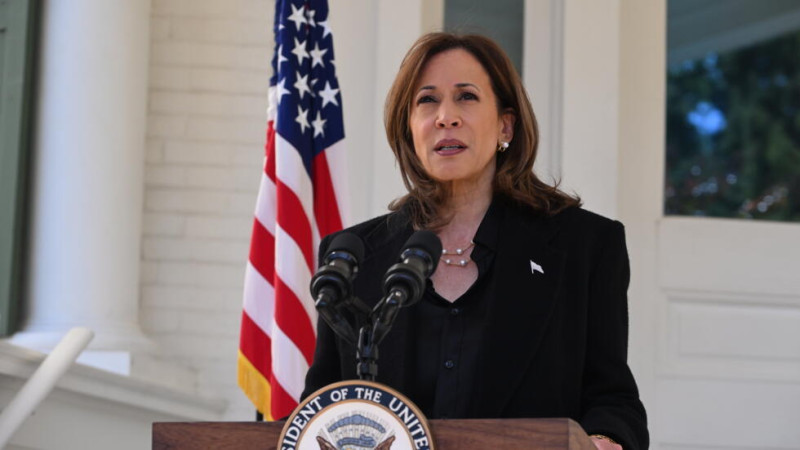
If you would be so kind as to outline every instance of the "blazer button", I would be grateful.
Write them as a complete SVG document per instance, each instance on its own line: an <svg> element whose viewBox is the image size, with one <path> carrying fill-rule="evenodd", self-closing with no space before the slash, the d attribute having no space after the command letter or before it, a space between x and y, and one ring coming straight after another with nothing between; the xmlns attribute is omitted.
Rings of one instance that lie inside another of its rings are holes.
<svg viewBox="0 0 800 450"><path fill-rule="evenodd" d="M461 313L459 308L452 308L450 312L452 314L450 315L456 316Z"/></svg>
<svg viewBox="0 0 800 450"><path fill-rule="evenodd" d="M455 364L453 360L447 360L444 365L445 365L445 368L450 369L454 368L455 366Z"/></svg>

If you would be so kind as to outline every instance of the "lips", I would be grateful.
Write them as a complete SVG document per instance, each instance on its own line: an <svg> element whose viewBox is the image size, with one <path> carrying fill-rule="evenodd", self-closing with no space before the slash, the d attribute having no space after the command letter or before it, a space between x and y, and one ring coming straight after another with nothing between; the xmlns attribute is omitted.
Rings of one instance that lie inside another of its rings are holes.
<svg viewBox="0 0 800 450"><path fill-rule="evenodd" d="M467 147L464 143L458 140L454 139L442 139L435 145L434 150L439 154L445 155L457 153L462 151Z"/></svg>

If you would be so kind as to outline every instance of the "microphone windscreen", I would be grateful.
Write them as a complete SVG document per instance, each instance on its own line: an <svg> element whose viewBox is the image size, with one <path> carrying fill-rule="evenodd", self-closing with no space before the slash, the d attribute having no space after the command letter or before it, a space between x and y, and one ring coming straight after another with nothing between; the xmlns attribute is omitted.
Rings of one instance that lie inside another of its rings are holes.
<svg viewBox="0 0 800 450"><path fill-rule="evenodd" d="M432 262L432 266L435 270L437 266L442 253L442 245L440 240L436 234L428 230L421 230L412 234L404 246L404 249L409 249L413 248L421 250L430 255Z"/></svg>
<svg viewBox="0 0 800 450"><path fill-rule="evenodd" d="M365 250L363 242L360 237L354 234L346 232L343 232L336 235L333 239L327 250L326 255L328 255L336 251L341 251L349 253L355 257L356 261L360 264L363 259Z"/></svg>

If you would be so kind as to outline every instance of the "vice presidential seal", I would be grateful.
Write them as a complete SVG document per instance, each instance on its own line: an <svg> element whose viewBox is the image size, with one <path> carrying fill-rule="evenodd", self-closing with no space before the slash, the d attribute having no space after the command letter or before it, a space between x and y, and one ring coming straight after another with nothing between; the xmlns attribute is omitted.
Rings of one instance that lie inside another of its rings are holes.
<svg viewBox="0 0 800 450"><path fill-rule="evenodd" d="M295 409L286 422L279 439L278 448L284 450L421 450L434 449L433 441L425 418L416 406L401 394L385 385L364 380L350 380L329 385L312 394Z"/></svg>

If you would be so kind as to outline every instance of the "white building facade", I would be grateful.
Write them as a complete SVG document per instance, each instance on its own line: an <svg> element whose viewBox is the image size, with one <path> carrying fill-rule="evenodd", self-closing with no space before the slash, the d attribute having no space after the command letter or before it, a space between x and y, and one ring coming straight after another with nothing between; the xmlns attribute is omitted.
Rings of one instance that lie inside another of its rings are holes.
<svg viewBox="0 0 800 450"><path fill-rule="evenodd" d="M89 326L97 333L84 362L95 367L76 366L11 442L18 448L119 448L142 448L150 444L149 422L167 420L253 420L254 410L235 382L243 279L263 154L274 6L272 0L44 0L38 93L27 318L22 331L0 349L0 404L5 404L41 357L16 346L48 350L70 326ZM629 293L631 330L629 358L649 414L652 449L797 448L800 439L800 279L789 274L800 239L799 226L663 216L666 49L666 0L525 0L523 72L542 129L541 172L562 177L564 188L580 193L587 208L622 221L626 226L633 277ZM383 131L383 100L404 53L420 34L441 28L444 0L330 0L330 18L344 109L352 223L383 213L389 201L404 191ZM110 436L93 444L73 435L75 428Z"/></svg>

